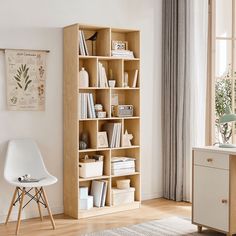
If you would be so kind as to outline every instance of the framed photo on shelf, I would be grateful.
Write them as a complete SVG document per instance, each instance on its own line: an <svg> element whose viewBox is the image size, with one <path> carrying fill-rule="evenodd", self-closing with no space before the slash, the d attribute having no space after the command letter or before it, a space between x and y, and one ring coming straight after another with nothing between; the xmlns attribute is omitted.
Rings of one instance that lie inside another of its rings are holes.
<svg viewBox="0 0 236 236"><path fill-rule="evenodd" d="M107 132L103 131L102 132L98 132L97 143L98 148L107 148L108 146Z"/></svg>
<svg viewBox="0 0 236 236"><path fill-rule="evenodd" d="M128 42L126 41L122 41L112 40L112 50L128 50Z"/></svg>

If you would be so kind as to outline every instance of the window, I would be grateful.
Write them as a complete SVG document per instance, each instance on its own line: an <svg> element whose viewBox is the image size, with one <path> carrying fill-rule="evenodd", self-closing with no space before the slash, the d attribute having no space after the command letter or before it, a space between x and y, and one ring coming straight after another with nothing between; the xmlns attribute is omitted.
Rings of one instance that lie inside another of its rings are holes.
<svg viewBox="0 0 236 236"><path fill-rule="evenodd" d="M214 125L214 142L236 142L236 128L231 126L233 124L227 124L219 125L219 117L226 113L230 111L236 114L236 52L235 48L236 38L236 31L235 14L236 10L235 6L236 4L236 0L211 0L212 22L213 22L211 31L212 33L212 76L214 83L214 93L213 91L214 99L214 114L213 114L215 122Z"/></svg>

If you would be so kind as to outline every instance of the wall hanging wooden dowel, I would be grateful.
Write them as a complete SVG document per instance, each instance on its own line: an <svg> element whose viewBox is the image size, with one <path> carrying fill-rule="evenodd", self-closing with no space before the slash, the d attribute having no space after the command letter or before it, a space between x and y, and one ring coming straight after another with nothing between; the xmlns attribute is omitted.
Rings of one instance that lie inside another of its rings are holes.
<svg viewBox="0 0 236 236"><path fill-rule="evenodd" d="M19 49L5 48L0 48L0 52L1 51L5 52L5 50L20 50L24 51L22 50L36 51L41 52L39 51L48 53L51 51L49 50L41 50L35 49L37 50L33 49Z"/></svg>

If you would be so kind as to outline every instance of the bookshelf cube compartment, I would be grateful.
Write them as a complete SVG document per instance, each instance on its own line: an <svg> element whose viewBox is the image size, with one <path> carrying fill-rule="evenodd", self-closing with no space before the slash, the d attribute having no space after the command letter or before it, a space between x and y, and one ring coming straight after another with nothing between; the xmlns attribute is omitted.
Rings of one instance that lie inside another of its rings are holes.
<svg viewBox="0 0 236 236"><path fill-rule="evenodd" d="M79 28L80 31L81 29L84 33L85 38L87 46L89 52L89 56L110 56L110 28L95 27L91 26L86 26L80 25ZM95 39L95 33L97 33L96 38L97 39L93 41L91 40L87 40L93 36L94 36Z"/></svg>
<svg viewBox="0 0 236 236"><path fill-rule="evenodd" d="M103 150L105 151L100 150L102 151L96 151L80 153L79 156L79 160L83 159L85 156L86 155L90 156L88 157L93 157L95 155L102 155L104 156L103 161L103 176L110 176L110 155L109 150Z"/></svg>
<svg viewBox="0 0 236 236"><path fill-rule="evenodd" d="M111 191L111 183L110 178L101 178L99 179L93 179L96 180L100 181L104 180L108 181L107 190L105 204L105 206L111 206L111 195L110 197ZM91 191L92 181L94 180L87 180L85 181L80 181L80 187L88 187L89 195L91 195ZM78 196L79 194L79 189L78 191Z"/></svg>
<svg viewBox="0 0 236 236"><path fill-rule="evenodd" d="M97 89L99 88L94 89L90 88L92 89L79 89L79 93L88 93L92 94L94 103L94 105L97 104L102 104L103 108L103 111L106 111L106 117L109 117L110 115L110 96L109 89L103 88L105 89Z"/></svg>
<svg viewBox="0 0 236 236"><path fill-rule="evenodd" d="M117 147L121 147L122 143L122 120L120 119L116 119L114 120L102 120L98 121L98 131L100 132L105 131L107 134L108 144L109 148L111 147L111 143L113 132L114 134L115 140L114 140L115 142L116 138L119 138L119 141L116 142L120 145ZM106 124L113 124L111 123L117 124L115 123L120 123L120 132L119 136L116 136L116 134L114 130L114 128L110 127L106 127ZM112 148L115 148L115 146L112 146Z"/></svg>
<svg viewBox="0 0 236 236"><path fill-rule="evenodd" d="M87 136L88 142L87 148L84 150L88 149L91 149L96 148L97 144L97 138L96 134L97 126L97 121L81 121L79 125L79 149L82 150L83 150L81 147L80 142L83 138L83 136Z"/></svg>
<svg viewBox="0 0 236 236"><path fill-rule="evenodd" d="M84 59L79 59L79 71L84 67L87 72L88 72L89 78L89 87L97 87L97 60L94 58L82 58Z"/></svg>
<svg viewBox="0 0 236 236"><path fill-rule="evenodd" d="M140 149L138 148L126 148L128 149L123 149L111 150L111 158L114 157L126 157L135 158L135 172L140 172Z"/></svg>
<svg viewBox="0 0 236 236"><path fill-rule="evenodd" d="M133 135L133 139L131 141L132 147L133 145L135 146L139 146L140 142L140 137L139 139L140 133L140 120L138 119L125 119L124 122L124 128L123 132L125 133L126 129L128 132L128 134L132 134Z"/></svg>
<svg viewBox="0 0 236 236"><path fill-rule="evenodd" d="M140 95L139 90L135 90L117 89L113 89L111 92L111 105L115 104L115 103L118 99L118 104L121 105L133 105L133 116L139 116L140 114L140 110L139 101Z"/></svg>
<svg viewBox="0 0 236 236"><path fill-rule="evenodd" d="M128 74L128 86L131 88L139 88L140 86L139 75L140 61L134 60L125 60L124 63L124 72L127 72ZM136 79L136 84L135 82ZM136 71L137 69L137 73Z"/></svg>
<svg viewBox="0 0 236 236"><path fill-rule="evenodd" d="M111 32L111 40L120 41L126 41L128 44L128 50L132 51L134 52L134 56L135 58L139 58L140 56L140 33L139 31L125 30L116 29L112 29Z"/></svg>
<svg viewBox="0 0 236 236"><path fill-rule="evenodd" d="M122 70L123 66L123 61L120 59L113 59L109 60L98 60L98 62L102 64L105 69L107 78L107 80L116 80L115 87L122 87L123 82L122 84L123 77L122 73L124 72ZM98 69L98 73L100 73L99 70L99 66ZM99 79L99 76L98 77Z"/></svg>
<svg viewBox="0 0 236 236"><path fill-rule="evenodd" d="M140 174L134 174L136 175L122 176L116 177L112 177L112 188L116 188L117 186L116 181L117 183L117 179L118 180L130 179L130 187L131 187L135 188L134 197L134 201L139 201L141 200L140 193Z"/></svg>

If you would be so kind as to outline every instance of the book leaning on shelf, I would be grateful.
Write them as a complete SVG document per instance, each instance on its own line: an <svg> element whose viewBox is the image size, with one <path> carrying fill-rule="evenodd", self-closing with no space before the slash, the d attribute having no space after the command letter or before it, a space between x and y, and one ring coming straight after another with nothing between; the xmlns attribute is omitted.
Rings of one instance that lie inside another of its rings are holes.
<svg viewBox="0 0 236 236"><path fill-rule="evenodd" d="M82 30L79 30L79 54L85 56L89 56L88 48L86 42L85 38L84 33Z"/></svg>
<svg viewBox="0 0 236 236"><path fill-rule="evenodd" d="M108 87L108 83L105 67L102 65L103 64L99 62L98 65L98 87Z"/></svg>
<svg viewBox="0 0 236 236"><path fill-rule="evenodd" d="M94 104L93 94L91 93L80 93L79 96L79 103L78 101L79 108L78 106L79 114L79 118L82 119L92 118L96 118L96 116Z"/></svg>
<svg viewBox="0 0 236 236"><path fill-rule="evenodd" d="M108 141L110 149L111 148L117 148L121 146L121 123L105 123L103 127L104 131L106 131L108 136Z"/></svg>
<svg viewBox="0 0 236 236"><path fill-rule="evenodd" d="M104 207L105 205L106 196L107 192L108 182L107 180L93 180L92 182L90 195L92 195L94 199L94 206L97 207Z"/></svg>

